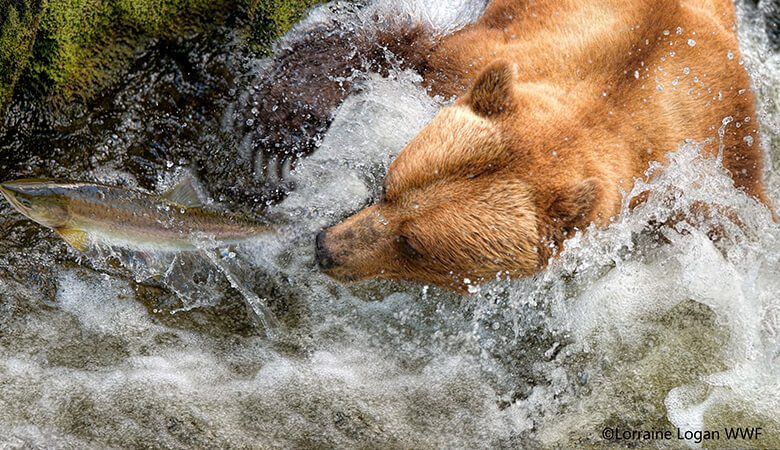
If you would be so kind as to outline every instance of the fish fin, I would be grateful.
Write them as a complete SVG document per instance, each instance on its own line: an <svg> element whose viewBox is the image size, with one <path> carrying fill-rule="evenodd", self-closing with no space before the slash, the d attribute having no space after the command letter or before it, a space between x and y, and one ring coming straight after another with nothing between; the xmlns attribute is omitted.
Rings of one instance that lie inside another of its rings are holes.
<svg viewBox="0 0 780 450"><path fill-rule="evenodd" d="M204 202L202 198L194 184L194 180L188 176L160 197L170 202L189 208L199 208L203 206Z"/></svg>
<svg viewBox="0 0 780 450"><path fill-rule="evenodd" d="M54 232L68 244L75 249L83 252L87 251L88 236L87 233L81 230L69 228L55 228Z"/></svg>

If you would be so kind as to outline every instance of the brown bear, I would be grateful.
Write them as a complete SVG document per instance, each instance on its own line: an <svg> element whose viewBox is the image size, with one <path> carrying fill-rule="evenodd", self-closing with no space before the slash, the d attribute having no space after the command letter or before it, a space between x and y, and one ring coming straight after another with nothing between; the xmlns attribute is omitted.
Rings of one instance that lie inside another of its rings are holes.
<svg viewBox="0 0 780 450"><path fill-rule="evenodd" d="M594 221L602 225L620 209L620 189L627 191L653 160L657 160L687 138L713 140L705 150L715 153L719 149L718 130L723 129L724 166L731 172L736 185L768 205L761 180L761 156L748 77L741 66L734 30L733 6L728 2L662 3L624 2L614 4L586 1L532 3L495 0L480 21L433 46L422 69L433 93L456 94L471 86L467 94L446 109L402 151L389 170L380 202L317 237L317 258L323 271L340 280L354 280L369 277L402 278L463 290L464 280L483 281L501 271L520 276L540 270L569 233Z"/></svg>
<svg viewBox="0 0 780 450"><path fill-rule="evenodd" d="M593 222L602 227L621 210L621 191L630 192L636 178L642 178L651 161L659 161L686 140L709 141L703 151L716 155L722 147L722 159L736 186L769 206L762 182L762 159L754 103L736 39L734 8L730 0L619 0L564 0L554 1L494 0L478 21L432 45L422 66L426 84L435 95L463 95L451 106L447 106L403 149L389 168L378 202L316 236L316 258L322 271L340 281L353 281L373 277L410 280L463 291L468 284L494 279L498 271L517 277L535 274L562 246L564 239Z"/></svg>

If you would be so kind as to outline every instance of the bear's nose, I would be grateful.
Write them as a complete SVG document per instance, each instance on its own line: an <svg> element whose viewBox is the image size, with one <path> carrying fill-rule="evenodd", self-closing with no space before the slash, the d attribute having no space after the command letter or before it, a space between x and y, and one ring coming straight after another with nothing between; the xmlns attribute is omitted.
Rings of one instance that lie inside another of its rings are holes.
<svg viewBox="0 0 780 450"><path fill-rule="evenodd" d="M327 232L328 230L324 229L317 234L315 242L315 259L320 269L329 269L337 266L337 265L331 256L324 243Z"/></svg>

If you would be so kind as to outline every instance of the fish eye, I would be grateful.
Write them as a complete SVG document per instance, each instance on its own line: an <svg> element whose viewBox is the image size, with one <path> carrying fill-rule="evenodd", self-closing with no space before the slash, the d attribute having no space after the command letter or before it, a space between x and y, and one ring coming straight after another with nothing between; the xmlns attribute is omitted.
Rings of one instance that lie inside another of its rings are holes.
<svg viewBox="0 0 780 450"><path fill-rule="evenodd" d="M28 208L32 208L33 205L31 201L25 198L17 196L16 199L19 203L21 205L24 207Z"/></svg>
<svg viewBox="0 0 780 450"><path fill-rule="evenodd" d="M400 235L395 238L395 239L401 252L412 258L419 259L417 258L422 258L422 254L411 242L407 237Z"/></svg>

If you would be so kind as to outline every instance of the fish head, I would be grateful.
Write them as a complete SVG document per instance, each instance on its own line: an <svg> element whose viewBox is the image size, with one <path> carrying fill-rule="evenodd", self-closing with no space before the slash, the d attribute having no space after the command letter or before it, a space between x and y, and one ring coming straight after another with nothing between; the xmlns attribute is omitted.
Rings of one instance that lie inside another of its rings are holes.
<svg viewBox="0 0 780 450"><path fill-rule="evenodd" d="M50 182L39 180L17 180L0 183L0 191L13 207L32 220L42 225L52 228L56 228L64 226L68 220L69 215L66 196L56 190Z"/></svg>

